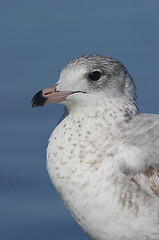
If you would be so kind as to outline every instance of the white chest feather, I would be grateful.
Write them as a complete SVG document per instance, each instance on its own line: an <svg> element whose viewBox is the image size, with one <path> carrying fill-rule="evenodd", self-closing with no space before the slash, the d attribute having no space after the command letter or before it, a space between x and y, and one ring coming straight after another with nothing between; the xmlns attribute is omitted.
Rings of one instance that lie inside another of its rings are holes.
<svg viewBox="0 0 159 240"><path fill-rule="evenodd" d="M60 123L51 136L47 152L47 165L48 171L54 185L64 201L65 204L75 219L83 229L91 238L96 240L117 239L124 239L126 231L127 239L147 239L138 234L142 225L138 200L143 201L137 186L133 182L129 182L124 175L119 170L118 163L114 160L118 152L119 135L122 128L121 119L115 126L113 121L116 116L110 115L106 118L97 112L88 115L84 114L69 115ZM144 224L148 225L147 218ZM134 229L136 232L136 237L134 237ZM153 231L153 228L148 231ZM135 220L137 216L138 221ZM132 229L129 228L131 224ZM153 239L158 239L154 237ZM153 212L152 217L153 220Z"/></svg>

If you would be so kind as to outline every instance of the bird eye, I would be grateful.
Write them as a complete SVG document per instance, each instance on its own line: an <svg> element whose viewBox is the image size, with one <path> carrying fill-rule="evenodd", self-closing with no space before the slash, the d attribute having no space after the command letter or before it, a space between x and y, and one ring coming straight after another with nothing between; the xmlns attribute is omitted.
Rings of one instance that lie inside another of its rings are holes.
<svg viewBox="0 0 159 240"><path fill-rule="evenodd" d="M90 73L89 78L94 81L95 81L99 80L101 76L101 72L99 71L92 71L94 72Z"/></svg>

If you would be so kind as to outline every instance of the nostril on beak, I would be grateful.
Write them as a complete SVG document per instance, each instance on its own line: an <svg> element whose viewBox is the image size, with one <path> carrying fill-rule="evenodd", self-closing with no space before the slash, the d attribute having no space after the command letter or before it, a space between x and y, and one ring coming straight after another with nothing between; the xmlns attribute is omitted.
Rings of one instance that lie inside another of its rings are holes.
<svg viewBox="0 0 159 240"><path fill-rule="evenodd" d="M47 92L43 95L48 95L54 93L52 92Z"/></svg>

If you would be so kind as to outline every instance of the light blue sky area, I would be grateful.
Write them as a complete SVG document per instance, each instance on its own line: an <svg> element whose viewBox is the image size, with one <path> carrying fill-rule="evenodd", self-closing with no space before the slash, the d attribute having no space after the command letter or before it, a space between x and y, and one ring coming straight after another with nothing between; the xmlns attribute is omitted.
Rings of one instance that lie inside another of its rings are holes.
<svg viewBox="0 0 159 240"><path fill-rule="evenodd" d="M84 54L97 53L112 57L122 61L134 79L137 88L138 106L142 112L159 113L159 97L158 93L159 85L159 32L158 28L159 18L159 0L153 0L66 0L26 0L0 0L0 66L1 92L0 96L1 118L1 145L0 178L1 191L0 198L0 240L37 240L62 239L69 240L88 239L76 224L66 209L51 183L46 170L45 155L49 136L56 125L63 111L63 106L56 104L51 104L42 108L30 109L29 104L31 99L36 92L53 84L58 80L60 70L66 63L74 58Z"/></svg>

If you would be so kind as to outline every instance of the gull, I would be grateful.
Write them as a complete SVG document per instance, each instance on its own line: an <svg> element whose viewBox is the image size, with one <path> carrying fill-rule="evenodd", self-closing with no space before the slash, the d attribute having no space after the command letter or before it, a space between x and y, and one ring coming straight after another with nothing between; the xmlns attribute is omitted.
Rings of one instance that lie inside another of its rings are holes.
<svg viewBox="0 0 159 240"><path fill-rule="evenodd" d="M132 78L125 67L120 61L100 55L93 54L83 56L75 59L66 65L62 70L60 74L59 81L55 85L38 92L33 98L31 102L31 107L42 106L49 103L56 102L64 104L67 110L67 114L54 130L49 140L49 144L47 150L47 169L52 182L73 217L90 239L95 240L159 240L159 115L151 114L141 114L136 105L136 88Z"/></svg>

